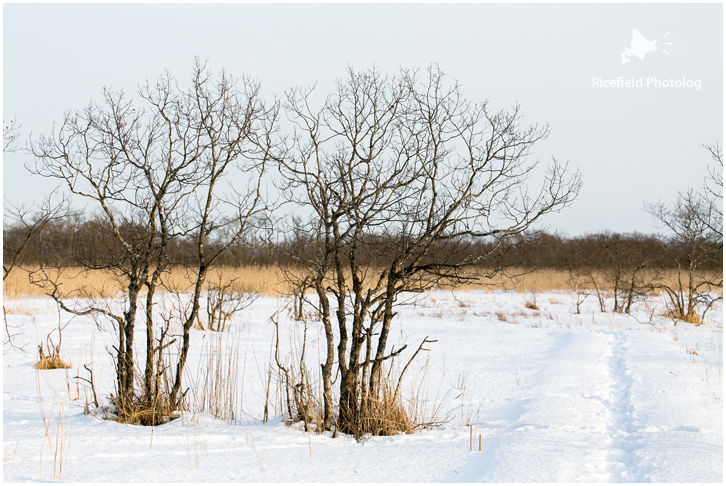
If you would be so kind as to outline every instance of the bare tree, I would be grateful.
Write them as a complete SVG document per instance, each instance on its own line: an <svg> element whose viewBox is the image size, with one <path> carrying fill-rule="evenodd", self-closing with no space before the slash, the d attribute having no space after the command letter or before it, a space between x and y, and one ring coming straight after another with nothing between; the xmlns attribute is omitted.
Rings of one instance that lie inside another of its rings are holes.
<svg viewBox="0 0 726 486"><path fill-rule="evenodd" d="M174 140L177 128L165 114L137 109L124 93L104 90L102 103L91 103L87 108L66 114L59 130L47 137L42 136L31 146L36 158L35 172L64 182L71 193L94 203L98 211L96 219L106 233L111 235L114 244L95 249L92 261L80 261L86 268L101 269L113 272L122 280L126 295L123 312L114 312L108 307L88 306L81 302L67 303L57 284L44 272L38 280L65 311L80 315L97 314L107 315L117 327L119 343L116 350L117 392L116 402L119 418L132 415L136 399L134 391L134 331L142 290L148 284L147 299L152 299L165 263L164 246L168 239L168 216L180 200L170 201L170 196L180 194L179 180L194 181L196 172L196 146L184 147L177 151L172 143L167 149L166 143ZM172 94L172 81L168 75L157 86L162 97L170 98ZM147 307L147 343L153 343L154 336L151 309ZM155 347L147 345L146 377L155 360L147 358ZM143 401L149 400L151 381L146 379ZM176 152L183 154L181 161L176 158Z"/></svg>
<svg viewBox="0 0 726 486"><path fill-rule="evenodd" d="M264 193L264 176L269 156L259 150L261 139L268 139L276 124L277 107L267 108L260 99L259 83L245 77L238 86L237 81L223 71L216 82L211 81L211 74L198 62L193 79L193 91L187 95L196 107L195 118L196 138L203 148L200 159L202 164L199 169L202 179L189 199L191 210L188 217L181 220L185 222L185 234L190 235L196 246L192 263L195 275L191 307L182 323L182 345L170 397L172 409L178 407L182 398L182 379L190 342L190 330L198 319L199 305L208 270L227 248L242 241L257 228L263 215L269 208ZM229 181L229 175L233 172L244 175L241 181Z"/></svg>
<svg viewBox="0 0 726 486"><path fill-rule="evenodd" d="M462 96L457 84L449 85L438 68L430 68L424 75L403 69L397 76L385 77L376 71L356 72L351 69L319 111L312 108L312 90L292 89L287 95L287 112L297 131L277 156L290 200L313 210L307 228L319 251L309 253L307 263L316 269L314 283L327 344L326 362L322 365L325 428L333 424L332 366L337 361L340 380L337 429L351 434L381 433L371 425L385 397L395 400L399 386L384 381L384 367L407 348L387 347L397 301L403 292L421 292L444 280L456 284L478 278L465 270L481 263L488 254L473 256L463 251L471 240L493 239L492 252L506 236L521 233L543 217L571 203L580 188L579 175L567 175L566 165L555 161L548 167L540 190L529 194L527 180L538 163L527 161L533 145L547 136L548 128L534 125L522 128L519 107L491 114L486 103L472 103ZM422 340L419 350L429 341Z"/></svg>
<svg viewBox="0 0 726 486"><path fill-rule="evenodd" d="M705 222L715 238L722 240L723 236L723 152L718 143L710 146L706 145L705 147L709 152L713 160L717 165L709 168L709 173L704 182L702 189L702 193L708 209L706 213L709 219Z"/></svg>
<svg viewBox="0 0 726 486"><path fill-rule="evenodd" d="M140 87L138 106L123 93L104 90L102 101L66 115L59 129L33 143L32 150L36 157L35 173L60 180L72 194L91 202L97 210L97 220L109 237L83 266L111 271L122 280L125 293L124 308L121 313L99 306L84 306L83 302L67 303L56 283L44 277L41 282L66 311L82 315L93 314L106 315L117 327L119 342L116 353L119 416L130 413L140 404L157 404L163 399L172 410L180 405L181 374L186 360L191 323L198 316L199 300L208 267L224 247L241 238L249 228L250 219L260 208L261 193L259 183L264 166L254 160L248 164L245 143L256 128L256 121L265 111L258 97L258 85L245 78L241 88L223 71L215 80L203 64L197 61L193 73L191 90L183 90L169 73ZM164 391L156 389L155 369L166 332L155 338L154 298L163 274L172 263L168 254L170 242L183 236L195 239L197 252L191 264L197 267L192 284L194 291L189 314L183 316L181 352L172 389ZM146 328L146 353L142 394L138 397L134 389L134 329L138 309L143 309ZM221 195L223 177L234 169L241 170L249 184ZM227 241L210 254L209 245L214 238Z"/></svg>
<svg viewBox="0 0 726 486"><path fill-rule="evenodd" d="M672 285L662 283L657 286L665 291L670 301L670 308L674 318L693 323L701 323L706 313L714 303L722 299L721 295L714 295L713 290L723 287L723 275L710 275L702 271L703 267L708 265L723 252L722 229L723 224L722 207L722 177L717 166L705 181L703 190L699 193L692 189L679 194L674 204L670 206L662 202L646 204L645 208L660 224L670 232L672 240L670 256L675 262L678 270L676 283ZM714 159L722 166L722 153L716 144L707 148Z"/></svg>
<svg viewBox="0 0 726 486"><path fill-rule="evenodd" d="M42 234L47 225L54 221L60 220L69 215L69 203L68 198L62 195L58 196L57 190L53 190L43 201L33 204L23 204L15 205L4 198L3 213L3 282L7 279L13 269L17 267L28 245L34 239L38 240L40 248L42 249ZM17 151L21 125L15 116L11 121L3 124L4 153ZM5 329L4 344L13 347L17 347L13 342L13 338L17 333L10 329L5 316Z"/></svg>
<svg viewBox="0 0 726 486"><path fill-rule="evenodd" d="M627 247L623 245L616 245L610 252L608 257L610 264L605 273L605 280L609 286L613 299L613 312L629 314L634 303L645 296L650 291L654 289L653 280L655 273L651 268L652 262L649 255L641 248Z"/></svg>

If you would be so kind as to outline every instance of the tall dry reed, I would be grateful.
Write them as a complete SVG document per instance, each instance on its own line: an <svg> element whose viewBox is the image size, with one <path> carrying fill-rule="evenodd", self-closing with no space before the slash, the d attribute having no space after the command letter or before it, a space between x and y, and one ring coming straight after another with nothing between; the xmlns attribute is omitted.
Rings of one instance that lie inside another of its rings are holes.
<svg viewBox="0 0 726 486"><path fill-rule="evenodd" d="M195 403L195 411L208 414L229 424L238 424L243 416L241 385L244 379L244 373L240 376L239 345L240 341L238 333L226 332L210 332L205 334L206 342L195 382L196 386L193 392Z"/></svg>

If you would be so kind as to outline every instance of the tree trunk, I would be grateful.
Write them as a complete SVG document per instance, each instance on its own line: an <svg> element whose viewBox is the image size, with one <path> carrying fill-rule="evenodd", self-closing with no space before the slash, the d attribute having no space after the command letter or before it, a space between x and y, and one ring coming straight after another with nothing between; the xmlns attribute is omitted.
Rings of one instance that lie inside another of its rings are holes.
<svg viewBox="0 0 726 486"><path fill-rule="evenodd" d="M153 401L154 397L159 391L154 389L154 365L155 361L154 340L153 305L153 300L156 288L155 284L147 285L146 310L146 362L144 376L144 383L143 396L145 401Z"/></svg>
<svg viewBox="0 0 726 486"><path fill-rule="evenodd" d="M332 371L335 358L335 343L332 325L330 318L330 304L327 296L325 292L325 288L322 282L322 277L320 274L316 280L315 288L317 292L320 304L321 319L324 327L326 342L326 358L325 363L321 365L322 373L323 391L324 411L323 426L325 430L331 430L333 422L333 406L332 383Z"/></svg>
<svg viewBox="0 0 726 486"><path fill-rule="evenodd" d="M172 410L177 409L181 404L183 397L181 391L183 370L185 365L188 353L190 341L190 330L197 317L199 309L199 302L203 284L205 280L207 271L206 265L202 264L199 268L198 276L193 295L192 309L186 320L183 324L182 345L177 366L175 380L170 395L170 406Z"/></svg>
<svg viewBox="0 0 726 486"><path fill-rule="evenodd" d="M135 321L136 315L138 294L141 286L136 282L130 282L128 290L129 306L127 310L124 314L124 322L123 329L120 330L120 340L118 352L118 371L117 376L119 388L118 392L119 394L119 416L126 412L133 401L134 395L134 367L133 342Z"/></svg>

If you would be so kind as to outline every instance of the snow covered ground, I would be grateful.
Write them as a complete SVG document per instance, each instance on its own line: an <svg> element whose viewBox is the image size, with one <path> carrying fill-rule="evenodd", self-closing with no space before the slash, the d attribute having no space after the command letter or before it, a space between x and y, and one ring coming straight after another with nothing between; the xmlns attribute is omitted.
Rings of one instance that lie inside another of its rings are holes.
<svg viewBox="0 0 726 486"><path fill-rule="evenodd" d="M282 299L264 297L234 318L230 334L194 331L188 387L200 382L197 368L216 341L238 355L238 415L231 425L208 414L187 412L179 419L155 428L124 425L84 414L85 388L77 390L73 377L92 363L99 394L105 397L113 390L113 364L106 350L115 343L112 330L99 330L90 318L74 318L64 331L60 357L72 364L71 370L35 371L37 344L58 325L58 314L52 302L41 299L5 300L9 326L22 330L25 353L5 347L3 357L3 475L4 481L157 482L495 482L723 482L722 306L712 310L701 327L662 318L661 297L642 304L633 316L600 312L593 298L583 304L581 314L575 314L575 295L567 293L522 294L513 292L437 291L413 297L400 309L392 344L416 346L425 336L436 340L408 372L409 389L424 390L430 411L436 409L443 426L409 435L370 438L358 442L351 438L309 434L294 426L286 426L279 415L263 424L264 391L273 333L269 317L286 305ZM323 334L312 328L308 354L313 366ZM293 322L283 321L282 341L298 338ZM536 303L539 310L527 309L526 302ZM469 423L475 440L471 452ZM143 331L139 327L138 344L142 344Z"/></svg>

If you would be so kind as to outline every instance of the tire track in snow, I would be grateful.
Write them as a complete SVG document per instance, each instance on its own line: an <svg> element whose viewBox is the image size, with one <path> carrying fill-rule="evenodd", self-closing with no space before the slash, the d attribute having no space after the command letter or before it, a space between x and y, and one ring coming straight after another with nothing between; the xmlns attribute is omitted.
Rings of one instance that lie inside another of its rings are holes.
<svg viewBox="0 0 726 486"><path fill-rule="evenodd" d="M612 333L613 339L610 345L611 353L609 364L611 377L613 381L610 400L605 403L611 414L609 429L612 442L610 455L612 482L649 482L648 468L640 464L636 452L642 447L640 443L641 438L640 429L634 421L631 391L633 380L631 373L626 364L626 358L628 346L628 337L623 333Z"/></svg>

